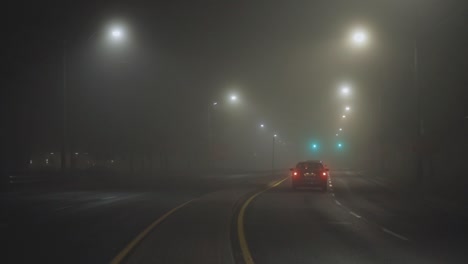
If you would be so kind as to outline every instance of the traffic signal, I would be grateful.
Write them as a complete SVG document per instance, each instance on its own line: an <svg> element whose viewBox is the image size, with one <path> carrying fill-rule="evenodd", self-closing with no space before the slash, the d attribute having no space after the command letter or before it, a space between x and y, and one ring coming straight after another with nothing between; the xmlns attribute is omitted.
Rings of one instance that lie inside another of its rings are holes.
<svg viewBox="0 0 468 264"><path fill-rule="evenodd" d="M315 152L319 150L319 144L315 143L311 143L310 146L311 150Z"/></svg>

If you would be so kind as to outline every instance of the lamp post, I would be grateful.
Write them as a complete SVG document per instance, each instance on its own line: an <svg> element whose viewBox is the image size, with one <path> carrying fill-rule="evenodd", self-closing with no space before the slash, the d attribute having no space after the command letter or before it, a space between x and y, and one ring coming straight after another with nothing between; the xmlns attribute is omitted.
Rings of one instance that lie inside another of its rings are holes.
<svg viewBox="0 0 468 264"><path fill-rule="evenodd" d="M414 90L416 98L416 133L418 146L420 147L424 134L424 120L422 114L422 95L420 90L419 79L419 53L417 41L414 41L413 52L413 82ZM368 34L362 29L358 29L351 33L351 41L355 46L360 47L365 46L368 41ZM422 154L420 149L418 149L417 154L417 174L416 179L418 183L421 183L423 179L423 161ZM382 115L382 93L380 90L379 97L379 113L380 117L379 120L383 120ZM382 153L383 130L381 123L379 126L379 140L381 145L380 149ZM380 152L381 159L379 165L383 171L383 158Z"/></svg>
<svg viewBox="0 0 468 264"><path fill-rule="evenodd" d="M62 121L63 125L62 130L62 136L61 157L61 168L63 175L67 174L67 170L69 162L68 131L68 101L67 78L67 42L63 40L62 68L63 80L63 89L62 93L63 107L62 111L63 111Z"/></svg>
<svg viewBox="0 0 468 264"><path fill-rule="evenodd" d="M63 175L68 175L68 170L71 164L69 128L69 105L68 94L69 94L67 82L68 70L68 43L65 39L63 42L62 57L62 89L63 117L62 115L63 120L62 135L61 158L61 170ZM112 41L120 41L124 38L124 33L122 29L118 27L114 27L109 31L109 35ZM95 33L92 33L88 39L89 40L95 36Z"/></svg>
<svg viewBox="0 0 468 264"><path fill-rule="evenodd" d="M274 134L272 138L272 174L274 173L275 163L275 149L277 134Z"/></svg>
<svg viewBox="0 0 468 264"><path fill-rule="evenodd" d="M209 162L210 162L212 167L214 168L214 156L217 151L217 147L216 144L217 140L216 125L216 116L215 112L216 108L220 107L225 105L225 103L217 101L213 101L211 105L209 113L209 128L210 126L209 144L210 158ZM228 102L226 103L237 104L239 101L239 97L235 94L230 94L228 97Z"/></svg>

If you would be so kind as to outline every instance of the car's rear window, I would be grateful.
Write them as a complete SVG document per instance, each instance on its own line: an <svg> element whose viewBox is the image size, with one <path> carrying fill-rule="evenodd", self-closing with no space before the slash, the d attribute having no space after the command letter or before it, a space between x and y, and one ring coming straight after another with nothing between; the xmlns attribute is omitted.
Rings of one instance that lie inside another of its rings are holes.
<svg viewBox="0 0 468 264"><path fill-rule="evenodd" d="M301 170L306 171L316 170L323 169L323 165L321 163L313 162L304 162L302 163L298 163L296 167L296 168Z"/></svg>

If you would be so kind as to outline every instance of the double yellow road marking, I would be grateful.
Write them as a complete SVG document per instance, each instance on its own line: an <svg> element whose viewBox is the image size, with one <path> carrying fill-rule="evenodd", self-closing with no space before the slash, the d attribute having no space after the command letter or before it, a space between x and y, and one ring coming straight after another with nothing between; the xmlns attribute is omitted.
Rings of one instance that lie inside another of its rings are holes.
<svg viewBox="0 0 468 264"><path fill-rule="evenodd" d="M246 209L248 206L256 197L272 188L273 188L279 185L283 182L289 178L287 177L283 179L282 179L271 185L265 189L256 193L253 195L248 199L246 201L242 206L238 215L237 221L238 237L240 245L241 252L245 263L248 264L254 264L254 262L252 256L248 247L248 245L245 234L244 225L244 218Z"/></svg>
<svg viewBox="0 0 468 264"><path fill-rule="evenodd" d="M250 252L248 246L244 230L244 218L246 209L248 206L256 197L272 188L276 187L286 180L288 177L278 181L271 184L265 189L256 193L250 197L242 206L238 215L237 221L238 235L239 242L242 255L246 264L252 264L254 263ZM111 264L120 264L141 241L157 226L168 217L178 210L185 206L194 200L190 200L172 209L160 217L152 223L136 237L116 256L112 259Z"/></svg>
<svg viewBox="0 0 468 264"><path fill-rule="evenodd" d="M117 264L121 263L138 244L158 225L168 217L175 212L186 205L193 201L194 200L190 200L172 209L156 220L144 230L127 245L111 262L111 264Z"/></svg>

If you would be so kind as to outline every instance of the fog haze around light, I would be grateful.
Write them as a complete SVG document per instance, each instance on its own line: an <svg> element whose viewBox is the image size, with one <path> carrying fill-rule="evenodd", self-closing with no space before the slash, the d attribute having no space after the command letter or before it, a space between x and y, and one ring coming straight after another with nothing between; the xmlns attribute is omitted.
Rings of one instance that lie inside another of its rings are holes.
<svg viewBox="0 0 468 264"><path fill-rule="evenodd" d="M387 141L410 144L414 133L414 93L411 68L415 32L432 32L421 40L421 86L423 90L427 131L442 139L445 133L439 127L446 122L457 124L458 116L466 116L464 105L466 76L462 70L466 51L464 24L459 12L465 4L455 1L446 1L438 7L435 1L405 3L397 1L380 2L360 0L329 3L310 1L260 3L239 1L210 3L210 9L189 0L181 5L168 1L120 3L110 4L104 1L59 6L58 11L37 6L36 10L42 14L36 29L28 29L17 21L30 21L30 11L8 18L19 23L10 23L4 44L9 52L4 58L5 65L9 65L5 81L16 101L1 103L6 107L18 108L14 113L24 119L19 128L8 130L11 136L18 131L35 131L30 140L36 151L43 149L57 153L60 148L60 73L63 39L69 39L69 75L71 128L74 145L86 150L95 147L107 153L112 148L124 153L133 148L138 152L149 145L160 150L165 142L176 142L179 146L166 150L173 163L187 156L205 157L207 153L197 153L209 143L209 116L215 118L220 147L232 154L231 158L242 158L254 142L261 142L265 161L271 147L269 141L255 138L261 120L265 121L265 135L281 130L281 138L290 142L291 160L284 161L285 166L296 159L310 158L310 140L320 142L321 155L331 160L334 149L336 131L342 125L347 154L374 146L380 111L386 121L383 130ZM372 42L358 52L343 43L343 39ZM111 45L99 43L101 36L110 36ZM190 141L181 131L193 131ZM50 17L63 17L63 23L58 23ZM16 81L14 75L29 77ZM22 99L18 92L32 96ZM87 41L92 32L100 33ZM384 96L379 109L379 94ZM430 105L441 106L437 112ZM25 105L25 110L20 110L17 105ZM455 103L441 105L439 101ZM269 160L260 166L268 166ZM22 67L26 63L32 67Z"/></svg>
<svg viewBox="0 0 468 264"><path fill-rule="evenodd" d="M90 1L3 1L1 53L0 104L0 235L6 243L1 263L268 263L467 263L468 191L468 0L264 0L195 0L98 0Z"/></svg>

